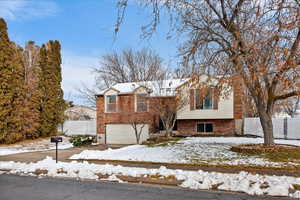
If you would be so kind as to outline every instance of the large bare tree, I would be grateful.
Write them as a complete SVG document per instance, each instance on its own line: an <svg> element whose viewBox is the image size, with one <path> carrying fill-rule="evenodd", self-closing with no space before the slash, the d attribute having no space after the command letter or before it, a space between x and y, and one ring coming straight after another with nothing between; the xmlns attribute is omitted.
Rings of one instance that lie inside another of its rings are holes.
<svg viewBox="0 0 300 200"><path fill-rule="evenodd" d="M222 77L221 82L225 80L232 75L239 75L252 98L257 110L264 133L264 145L274 145L272 117L274 105L279 101L295 96L299 96L300 92L299 87L299 70L300 18L300 4L298 0L174 0L170 1L152 0L147 1L140 1L141 4L152 9L153 17L148 26L144 27L144 35L151 35L156 28L160 20L161 12L168 12L172 21L172 27L187 38L179 50L181 56L184 64L202 68L211 73ZM119 14L116 26L116 33L122 23L128 0L120 0L118 6Z"/></svg>
<svg viewBox="0 0 300 200"><path fill-rule="evenodd" d="M161 121L164 128L166 137L172 136L172 134L177 118L177 116L188 103L189 96L187 91L182 89L177 89L173 84L179 84L175 82L182 81L183 84L183 79L175 80L168 80L168 76L166 73L165 76L160 77L163 78L150 82L145 82L144 86L150 90L148 96L148 101L150 105L149 114L159 117L160 122Z"/></svg>
<svg viewBox="0 0 300 200"><path fill-rule="evenodd" d="M94 68L93 73L95 74L96 82L95 86L91 88L83 84L81 88L78 89L79 92L90 105L95 106L96 100L95 95L97 92L107 88L117 83L148 81L156 80L160 79L165 76L168 71L167 68L163 64L163 60L156 52L148 48L144 48L136 51L132 49L126 49L120 52L115 52L102 56L99 67Z"/></svg>
<svg viewBox="0 0 300 200"><path fill-rule="evenodd" d="M280 111L285 113L291 117L293 118L297 116L298 113L297 112L300 101L300 96L295 96L297 97L290 98L285 100L281 102L279 102L280 106Z"/></svg>

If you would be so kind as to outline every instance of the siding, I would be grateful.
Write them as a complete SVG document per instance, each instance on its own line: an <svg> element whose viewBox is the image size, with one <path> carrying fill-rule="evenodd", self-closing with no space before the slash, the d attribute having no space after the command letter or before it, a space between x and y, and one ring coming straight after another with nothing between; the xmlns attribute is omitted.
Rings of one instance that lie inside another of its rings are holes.
<svg viewBox="0 0 300 200"><path fill-rule="evenodd" d="M227 98L224 98L220 97L219 103L218 110L208 109L210 110L190 110L190 105L186 105L182 110L177 113L177 119L233 119L234 117L233 93L230 93Z"/></svg>

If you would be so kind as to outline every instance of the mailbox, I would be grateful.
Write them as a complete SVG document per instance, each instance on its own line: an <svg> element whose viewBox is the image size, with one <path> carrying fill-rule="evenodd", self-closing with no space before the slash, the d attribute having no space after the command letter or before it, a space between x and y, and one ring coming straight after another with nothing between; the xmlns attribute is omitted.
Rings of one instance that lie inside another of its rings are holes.
<svg viewBox="0 0 300 200"><path fill-rule="evenodd" d="M62 137L51 137L51 138L50 142L53 143L57 144L56 145L56 164L58 161L58 143L61 142L62 142Z"/></svg>
<svg viewBox="0 0 300 200"><path fill-rule="evenodd" d="M55 143L62 142L62 137L51 137L51 143Z"/></svg>

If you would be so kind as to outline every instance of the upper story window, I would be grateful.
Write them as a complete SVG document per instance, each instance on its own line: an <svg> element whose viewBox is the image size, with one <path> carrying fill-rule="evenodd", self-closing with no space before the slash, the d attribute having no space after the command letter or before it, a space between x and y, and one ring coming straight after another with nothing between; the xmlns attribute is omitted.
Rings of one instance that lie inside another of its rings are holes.
<svg viewBox="0 0 300 200"><path fill-rule="evenodd" d="M195 97L195 106L196 104L195 108L198 109L213 109L213 94L212 89L208 89L205 94L201 93L201 91L200 89L196 89L195 92L196 92Z"/></svg>
<svg viewBox="0 0 300 200"><path fill-rule="evenodd" d="M147 112L148 108L147 98L147 94L136 94L136 112Z"/></svg>
<svg viewBox="0 0 300 200"><path fill-rule="evenodd" d="M106 98L106 112L116 112L117 110L117 96L115 95L107 95Z"/></svg>

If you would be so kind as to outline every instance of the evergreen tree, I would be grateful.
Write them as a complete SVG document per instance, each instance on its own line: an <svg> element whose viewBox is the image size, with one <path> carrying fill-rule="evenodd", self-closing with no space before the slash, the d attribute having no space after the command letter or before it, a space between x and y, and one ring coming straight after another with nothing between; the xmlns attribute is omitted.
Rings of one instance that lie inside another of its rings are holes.
<svg viewBox="0 0 300 200"><path fill-rule="evenodd" d="M61 57L60 52L61 48L58 41L50 41L45 45L40 48L34 45L34 42L29 42L24 50L8 39L7 26L4 20L0 18L0 143L12 143L27 138L31 139L41 136L48 136L56 133L58 125L64 121L64 112L66 104L63 98L63 92L61 86L62 77L61 74Z"/></svg>
<svg viewBox="0 0 300 200"><path fill-rule="evenodd" d="M22 57L20 53L20 48L9 40L7 30L7 26L4 19L0 19L0 143L12 143L24 139L24 135L22 133L22 113L21 111L24 91L23 90L23 82Z"/></svg>
<svg viewBox="0 0 300 200"><path fill-rule="evenodd" d="M24 81L25 79L24 88L25 92L26 90L26 95L24 100L23 113L24 124L23 125L23 130L25 137L31 139L36 138L40 136L40 125L41 121L40 119L41 115L40 111L41 97L41 90L39 86L39 82L41 71L39 64L39 47L35 45L33 41L31 41L26 44L25 50L23 51L24 69L25 73L24 74Z"/></svg>
<svg viewBox="0 0 300 200"><path fill-rule="evenodd" d="M41 119L40 128L40 136L46 136L51 134L51 121L53 118L51 114L51 107L50 102L51 94L49 90L51 82L51 73L49 65L48 66L47 50L45 45L42 45L41 49L40 50L40 58L39 63L41 71L39 82L39 87L41 91L41 97L40 110L41 116L40 121Z"/></svg>
<svg viewBox="0 0 300 200"><path fill-rule="evenodd" d="M64 111L66 107L66 103L63 99L63 92L61 88L61 79L62 81L61 72L61 64L60 45L58 41L49 41L47 44L42 46L40 53L40 57L41 77L40 81L42 93L41 116L41 136L48 136L53 134L57 132L57 128L59 124L63 122L64 118Z"/></svg>
<svg viewBox="0 0 300 200"><path fill-rule="evenodd" d="M61 47L59 41L50 41L51 51L52 55L51 59L53 63L53 75L55 78L53 83L54 85L55 111L55 118L56 120L55 123L56 128L58 124L62 123L65 119L65 117L64 112L67 107L67 104L63 98L63 91L61 85L62 80L61 69Z"/></svg>

